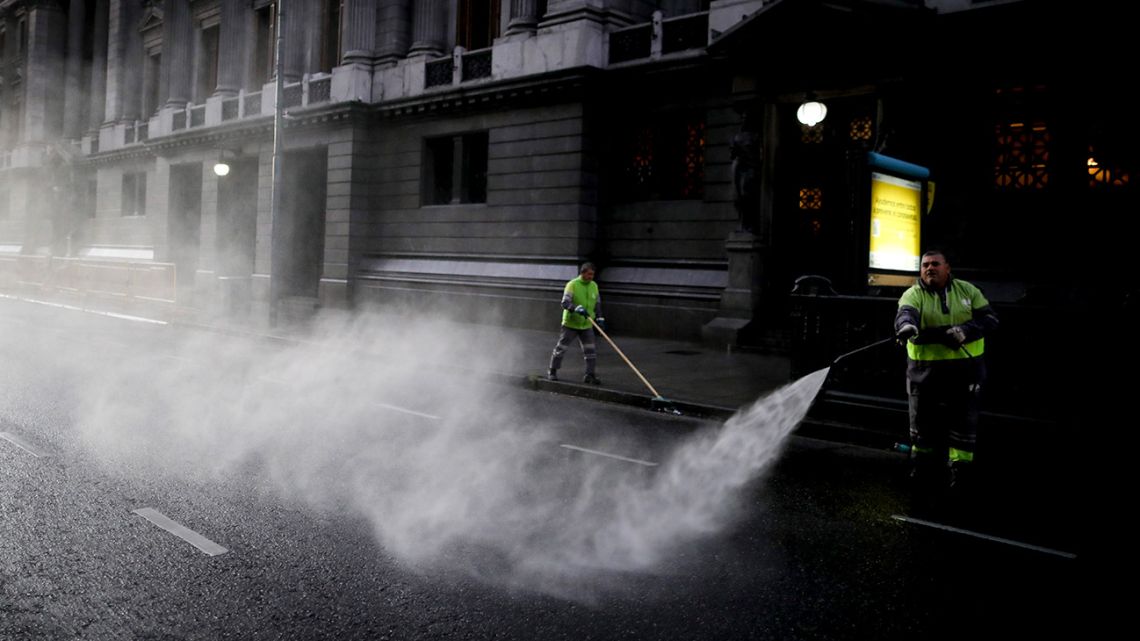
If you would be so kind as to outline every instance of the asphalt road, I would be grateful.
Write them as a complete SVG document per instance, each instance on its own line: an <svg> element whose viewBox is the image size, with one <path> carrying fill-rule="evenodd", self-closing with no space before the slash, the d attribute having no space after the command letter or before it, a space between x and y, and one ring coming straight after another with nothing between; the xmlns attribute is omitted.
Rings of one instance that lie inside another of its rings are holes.
<svg viewBox="0 0 1140 641"><path fill-rule="evenodd" d="M719 443L720 425L496 385L439 368L441 361L479 359L480 346L449 345L440 335L355 326L311 344L290 346L0 301L0 640L79 639L791 639L1061 638L1087 628L1084 598L1090 571L1078 512L1026 514L1002 502L1012 494L954 496L911 488L899 454L793 437ZM159 514L185 529L177 536L145 518ZM771 455L770 467L751 464Z"/></svg>

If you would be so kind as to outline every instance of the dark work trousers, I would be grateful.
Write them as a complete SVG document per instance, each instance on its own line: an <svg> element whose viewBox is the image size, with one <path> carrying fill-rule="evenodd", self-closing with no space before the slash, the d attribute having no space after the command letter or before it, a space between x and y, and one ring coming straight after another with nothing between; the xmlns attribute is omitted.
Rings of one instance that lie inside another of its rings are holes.
<svg viewBox="0 0 1140 641"><path fill-rule="evenodd" d="M553 351L549 369L556 371L561 367L562 361L566 348L576 336L581 346L585 362L585 375L591 375L595 374L596 354L596 343L595 334L593 328L577 329L562 326L558 341Z"/></svg>
<svg viewBox="0 0 1140 641"><path fill-rule="evenodd" d="M928 368L909 368L907 384L911 444L917 448L930 449L944 458L948 447L972 453L975 451L982 387L985 371L979 358L972 362L961 361L939 362Z"/></svg>

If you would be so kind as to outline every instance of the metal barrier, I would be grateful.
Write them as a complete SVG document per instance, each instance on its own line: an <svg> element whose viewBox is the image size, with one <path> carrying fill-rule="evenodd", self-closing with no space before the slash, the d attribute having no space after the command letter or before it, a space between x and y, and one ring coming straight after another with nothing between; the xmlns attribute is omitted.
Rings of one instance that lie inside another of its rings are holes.
<svg viewBox="0 0 1140 641"><path fill-rule="evenodd" d="M1073 400L1068 392L1076 378L1087 376L1093 371L1085 362L1094 356L1086 350L1070 348L1049 334L1059 327L1080 327L1080 308L1074 307L1029 305L1021 303L994 303L993 307L1000 321L999 329L986 338L987 381L984 407L990 412L1035 419L1054 419ZM792 375L798 377L829 365L837 356L891 336L898 298L827 295L791 295ZM897 401L905 400L905 351L902 347L886 346L840 362L833 370L828 386L830 391Z"/></svg>
<svg viewBox="0 0 1140 641"><path fill-rule="evenodd" d="M54 294L69 294L90 297L104 297L172 304L176 302L177 285L175 264L161 263L18 255L20 256L0 256L0 286L9 291L50 296Z"/></svg>

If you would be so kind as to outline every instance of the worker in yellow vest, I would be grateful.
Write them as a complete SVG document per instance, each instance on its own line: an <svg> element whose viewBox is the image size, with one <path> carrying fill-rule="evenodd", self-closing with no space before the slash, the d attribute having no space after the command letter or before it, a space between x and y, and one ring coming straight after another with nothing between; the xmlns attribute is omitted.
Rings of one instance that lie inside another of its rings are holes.
<svg viewBox="0 0 1140 641"><path fill-rule="evenodd" d="M908 359L907 382L913 476L932 476L948 464L950 487L959 486L973 464L982 388L986 375L983 357L985 346L984 336L998 327L998 319L982 292L971 283L951 277L949 261L941 250L930 250L921 256L919 281L901 296L894 326L897 337L906 343Z"/></svg>
<svg viewBox="0 0 1140 641"><path fill-rule="evenodd" d="M557 371L561 366L566 347L576 338L581 346L585 362L584 383L599 385L600 381L595 374L596 358L597 353L595 333L591 322L592 318L600 327L604 327L604 319L601 314L600 297L597 284L594 280L596 269L592 263L586 262L579 268L579 276L567 282L560 302L563 309L561 331L550 361L547 378L553 381L558 381Z"/></svg>

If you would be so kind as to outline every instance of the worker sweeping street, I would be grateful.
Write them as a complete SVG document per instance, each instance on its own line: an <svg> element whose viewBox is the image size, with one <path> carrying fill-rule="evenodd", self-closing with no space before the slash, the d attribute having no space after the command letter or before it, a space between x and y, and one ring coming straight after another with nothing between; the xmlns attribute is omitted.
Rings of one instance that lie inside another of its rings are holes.
<svg viewBox="0 0 1140 641"><path fill-rule="evenodd" d="M974 457L981 395L986 376L984 360L985 335L997 328L998 320L986 298L976 286L951 276L950 265L943 251L931 250L922 255L918 282L901 296L894 326L897 338L907 344L907 388L909 407L912 473L919 480L947 480L951 488L961 489L971 473Z"/></svg>
<svg viewBox="0 0 1140 641"><path fill-rule="evenodd" d="M592 320L604 329L599 290L594 278L597 269L591 262L581 264L578 276L566 283L561 301L561 305L563 309L560 335L552 354L547 375L548 380L556 381L566 348L575 337L581 346L585 363L584 383L599 385L600 381L595 374L597 352L596 341Z"/></svg>

